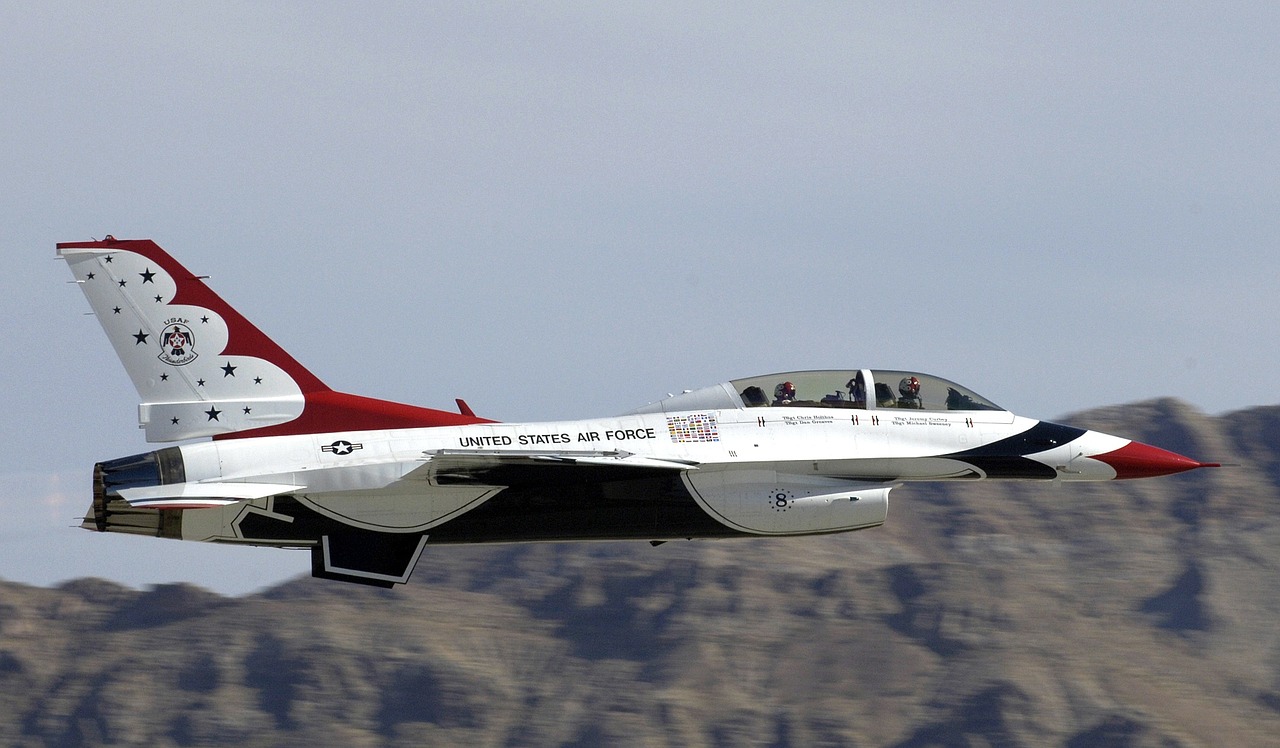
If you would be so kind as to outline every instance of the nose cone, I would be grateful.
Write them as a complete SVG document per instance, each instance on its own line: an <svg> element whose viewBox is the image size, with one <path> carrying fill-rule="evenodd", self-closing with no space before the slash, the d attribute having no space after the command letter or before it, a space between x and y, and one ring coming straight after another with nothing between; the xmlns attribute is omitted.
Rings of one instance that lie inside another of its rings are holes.
<svg viewBox="0 0 1280 748"><path fill-rule="evenodd" d="M1138 442L1132 441L1122 447L1107 453L1092 456L1092 458L1111 466L1116 472L1116 479L1129 479L1151 477L1175 474L1203 467L1220 467L1218 463L1203 463L1179 454Z"/></svg>

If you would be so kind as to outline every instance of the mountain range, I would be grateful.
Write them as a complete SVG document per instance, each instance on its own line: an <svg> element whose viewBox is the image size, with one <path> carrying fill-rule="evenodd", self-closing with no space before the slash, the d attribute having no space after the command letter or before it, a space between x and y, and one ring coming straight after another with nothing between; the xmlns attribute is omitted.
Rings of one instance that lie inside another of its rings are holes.
<svg viewBox="0 0 1280 748"><path fill-rule="evenodd" d="M888 523L874 530L815 538L674 542L428 547L408 585L390 591L303 578L252 595L228 598L184 583L137 590L91 577L44 589L0 581L0 742L10 745L324 745L1035 746L1280 746L1280 407L1260 407L1211 417L1178 400L1162 399L1080 412L1061 421L1126 436L1227 467L1164 478L1094 484L1014 483L909 484L893 492Z"/></svg>

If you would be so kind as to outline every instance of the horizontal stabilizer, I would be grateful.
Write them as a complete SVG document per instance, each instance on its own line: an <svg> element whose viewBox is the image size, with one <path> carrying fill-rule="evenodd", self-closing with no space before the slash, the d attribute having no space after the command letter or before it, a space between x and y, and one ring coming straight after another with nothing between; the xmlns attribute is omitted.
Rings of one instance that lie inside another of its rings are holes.
<svg viewBox="0 0 1280 748"><path fill-rule="evenodd" d="M190 509L219 507L243 501L256 499L303 490L306 487L288 484L242 483L184 483L123 489L116 491L131 507L158 509Z"/></svg>

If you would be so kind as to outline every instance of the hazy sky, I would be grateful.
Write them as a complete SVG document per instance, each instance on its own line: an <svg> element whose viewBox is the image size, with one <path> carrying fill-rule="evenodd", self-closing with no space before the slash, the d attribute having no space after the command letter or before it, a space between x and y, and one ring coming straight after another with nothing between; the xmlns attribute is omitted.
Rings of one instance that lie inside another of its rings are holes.
<svg viewBox="0 0 1280 748"><path fill-rule="evenodd" d="M912 368L954 379L1020 414L1050 418L1101 405L1174 395L1209 413L1276 403L1280 269L1280 7L1273 4L707 4L67 3L0 4L0 234L12 272L3 274L5 380L0 401L10 449L0 476L0 577L43 584L97 574L137 585L179 580L236 593L309 571L308 555L102 535L71 528L88 507L92 463L150 449L136 428L136 395L64 264L52 260L55 242L114 236L155 239L335 389L448 409L461 396L481 415L513 422L617 414L679 390L755 374L803 368Z"/></svg>

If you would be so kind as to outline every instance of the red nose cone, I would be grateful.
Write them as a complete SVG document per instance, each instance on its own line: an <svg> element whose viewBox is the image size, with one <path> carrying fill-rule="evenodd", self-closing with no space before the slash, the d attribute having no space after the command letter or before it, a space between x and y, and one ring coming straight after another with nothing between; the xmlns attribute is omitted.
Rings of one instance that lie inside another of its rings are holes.
<svg viewBox="0 0 1280 748"><path fill-rule="evenodd" d="M1117 479L1130 479L1169 475L1203 467L1219 467L1217 463L1203 463L1176 453L1134 441L1117 450L1091 457L1107 464L1115 469Z"/></svg>

